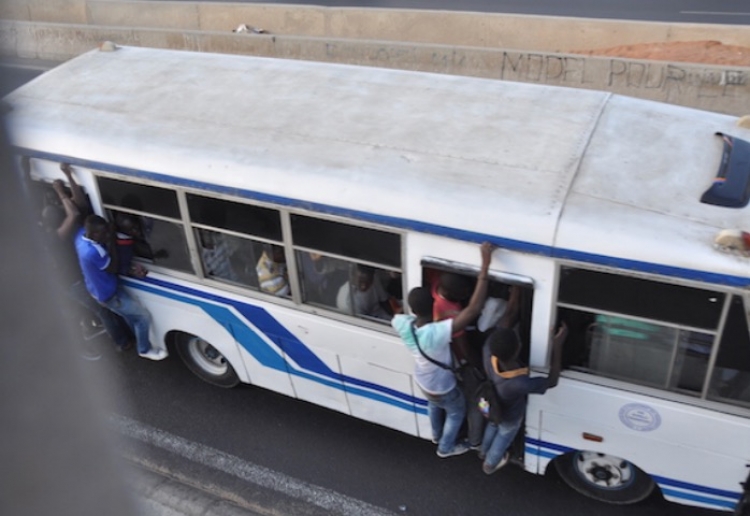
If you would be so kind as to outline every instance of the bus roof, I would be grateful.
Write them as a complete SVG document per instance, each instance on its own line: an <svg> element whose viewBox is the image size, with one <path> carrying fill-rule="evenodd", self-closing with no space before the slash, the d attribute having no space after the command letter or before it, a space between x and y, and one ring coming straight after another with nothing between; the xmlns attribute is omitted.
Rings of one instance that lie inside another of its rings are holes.
<svg viewBox="0 0 750 516"><path fill-rule="evenodd" d="M114 169L183 184L218 185L218 190L304 207L314 204L329 212L473 240L489 238L502 245L519 250L738 285L750 285L749 259L716 251L712 240L721 229L750 229L750 210L712 206L698 202L715 178L722 155L722 142L716 131L750 140L750 131L737 127L735 117L593 91L416 72L291 60L126 47L111 52L94 50L55 68L7 96L12 143L17 147L82 164L103 163Z"/></svg>

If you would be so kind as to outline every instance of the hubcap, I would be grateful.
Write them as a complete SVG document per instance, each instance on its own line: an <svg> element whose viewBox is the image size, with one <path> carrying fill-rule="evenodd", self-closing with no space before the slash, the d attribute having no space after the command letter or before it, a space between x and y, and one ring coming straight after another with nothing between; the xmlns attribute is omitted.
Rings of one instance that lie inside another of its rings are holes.
<svg viewBox="0 0 750 516"><path fill-rule="evenodd" d="M192 337L188 342L187 348L190 356L197 365L207 373L216 376L220 376L226 373L228 368L226 359L209 343L197 337Z"/></svg>
<svg viewBox="0 0 750 516"><path fill-rule="evenodd" d="M613 489L618 489L626 486L631 483L634 477L634 469L630 463L619 458L599 453L591 452L577 452L575 462L576 470L581 477L598 488Z"/></svg>

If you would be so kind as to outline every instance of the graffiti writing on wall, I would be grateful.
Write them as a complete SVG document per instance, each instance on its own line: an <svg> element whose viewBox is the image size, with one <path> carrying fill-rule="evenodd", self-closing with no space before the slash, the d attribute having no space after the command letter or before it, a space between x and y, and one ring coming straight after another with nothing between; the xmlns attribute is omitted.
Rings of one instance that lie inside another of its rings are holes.
<svg viewBox="0 0 750 516"><path fill-rule="evenodd" d="M501 78L529 82L576 85L593 85L602 83L602 78L609 88L621 90L635 89L660 90L668 95L673 92L678 95L692 90L697 97L733 96L743 94L740 90L746 88L750 81L746 72L742 70L690 65L681 66L669 63L651 62L617 59L593 59L580 57L527 53L514 53L504 52L501 67Z"/></svg>

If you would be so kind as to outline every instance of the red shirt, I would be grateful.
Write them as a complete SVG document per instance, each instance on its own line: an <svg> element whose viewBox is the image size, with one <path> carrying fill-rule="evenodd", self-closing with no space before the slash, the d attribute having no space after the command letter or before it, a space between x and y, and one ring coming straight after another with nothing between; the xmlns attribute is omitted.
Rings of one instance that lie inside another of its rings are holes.
<svg viewBox="0 0 750 516"><path fill-rule="evenodd" d="M440 275L438 271L435 271L435 274L431 274L429 280L431 284L431 293L434 300L433 309L433 321L440 321L446 319L451 319L455 317L461 312L463 308L461 304L456 302L450 301L441 296L438 292L439 279ZM464 329L451 335L454 338L459 337L465 333Z"/></svg>

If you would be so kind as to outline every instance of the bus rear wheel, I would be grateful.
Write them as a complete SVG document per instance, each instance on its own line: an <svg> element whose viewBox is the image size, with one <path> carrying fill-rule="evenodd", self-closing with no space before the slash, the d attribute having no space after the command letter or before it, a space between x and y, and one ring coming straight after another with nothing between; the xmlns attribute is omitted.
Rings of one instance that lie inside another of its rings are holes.
<svg viewBox="0 0 750 516"><path fill-rule="evenodd" d="M643 471L624 459L591 451L577 451L562 456L554 461L557 471L566 483L581 494L600 501L615 504L632 504L643 500L650 495L655 486L653 480Z"/></svg>
<svg viewBox="0 0 750 516"><path fill-rule="evenodd" d="M176 348L179 355L188 368L201 379L209 383L220 387L231 388L239 384L240 380L232 366L220 352L208 342L196 336L187 334L180 334L176 340Z"/></svg>

